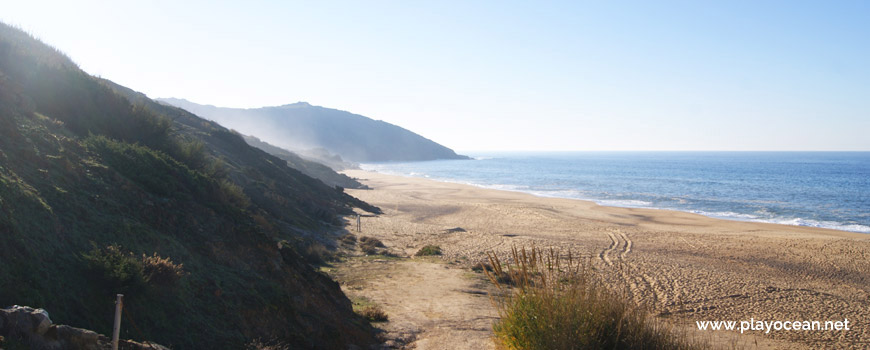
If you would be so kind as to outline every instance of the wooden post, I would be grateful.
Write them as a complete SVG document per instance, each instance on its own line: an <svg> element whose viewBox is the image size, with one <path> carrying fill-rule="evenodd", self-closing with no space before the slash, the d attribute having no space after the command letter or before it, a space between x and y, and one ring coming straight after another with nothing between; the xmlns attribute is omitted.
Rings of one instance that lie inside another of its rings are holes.
<svg viewBox="0 0 870 350"><path fill-rule="evenodd" d="M112 350L117 350L119 343L120 327L123 304L122 299L124 294L117 294L115 313L112 342Z"/></svg>
<svg viewBox="0 0 870 350"><path fill-rule="evenodd" d="M357 214L357 232L361 232L361 215L359 214Z"/></svg>

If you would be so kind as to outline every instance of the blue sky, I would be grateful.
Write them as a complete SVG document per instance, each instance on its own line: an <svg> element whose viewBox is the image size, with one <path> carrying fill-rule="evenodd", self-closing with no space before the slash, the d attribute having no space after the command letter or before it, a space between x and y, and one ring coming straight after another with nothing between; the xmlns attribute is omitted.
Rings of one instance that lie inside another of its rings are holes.
<svg viewBox="0 0 870 350"><path fill-rule="evenodd" d="M866 1L637 1L556 2L464 1L314 1L306 2L138 1L101 1L49 2L33 0L4 3L0 20L21 27L63 51L87 71L155 97L181 97L200 103L231 107L273 106L300 101L345 110L397 124L457 150L870 150L870 2Z"/></svg>

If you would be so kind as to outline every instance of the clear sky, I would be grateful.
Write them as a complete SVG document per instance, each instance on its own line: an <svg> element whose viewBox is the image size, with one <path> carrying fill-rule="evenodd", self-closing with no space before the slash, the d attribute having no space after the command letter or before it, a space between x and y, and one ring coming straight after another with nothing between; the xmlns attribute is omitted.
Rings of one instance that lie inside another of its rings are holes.
<svg viewBox="0 0 870 350"><path fill-rule="evenodd" d="M224 107L253 107L279 105L300 101L349 111L396 124L457 150L870 150L870 1L564 1L186 1L3 1L0 7L0 20L19 26L66 53L85 70L155 97L176 97Z"/></svg>

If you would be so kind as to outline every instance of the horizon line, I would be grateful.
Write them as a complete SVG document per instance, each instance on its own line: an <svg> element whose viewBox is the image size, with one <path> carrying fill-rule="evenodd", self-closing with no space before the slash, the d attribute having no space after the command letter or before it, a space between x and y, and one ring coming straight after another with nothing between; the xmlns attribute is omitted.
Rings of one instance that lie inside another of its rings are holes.
<svg viewBox="0 0 870 350"><path fill-rule="evenodd" d="M515 150L455 150L456 154L479 152L504 152L527 153L559 153L582 152L724 152L736 152L751 153L774 152L778 152L782 153L789 152L802 152L823 153L827 152L831 153L838 152L850 152L855 153L870 152L870 149L864 150L719 150L682 150L664 149L642 150L637 149L631 150L615 150L611 149L597 150L591 149L569 150Z"/></svg>

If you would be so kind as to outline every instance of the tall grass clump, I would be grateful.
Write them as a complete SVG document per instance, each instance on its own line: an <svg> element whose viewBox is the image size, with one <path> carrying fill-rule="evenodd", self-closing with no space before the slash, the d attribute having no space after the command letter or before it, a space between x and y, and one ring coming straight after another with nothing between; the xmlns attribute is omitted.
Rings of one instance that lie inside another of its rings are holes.
<svg viewBox="0 0 870 350"><path fill-rule="evenodd" d="M623 294L612 291L593 273L587 260L576 258L570 254L563 256L553 249L547 252L533 248L529 250L513 248L510 263L503 263L495 253L488 253L492 271L483 269L488 278L499 290L494 299L500 318L493 326L496 341L502 348L515 349L705 349L707 345L688 338L685 333L675 331L626 298Z"/></svg>

